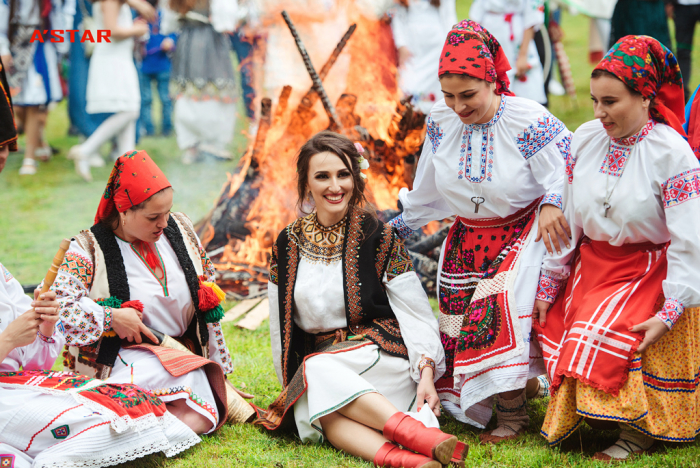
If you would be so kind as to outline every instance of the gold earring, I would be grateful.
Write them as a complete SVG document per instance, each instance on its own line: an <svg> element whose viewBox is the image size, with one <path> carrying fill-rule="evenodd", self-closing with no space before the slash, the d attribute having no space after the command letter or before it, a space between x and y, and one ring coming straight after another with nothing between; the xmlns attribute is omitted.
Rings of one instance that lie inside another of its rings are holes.
<svg viewBox="0 0 700 468"><path fill-rule="evenodd" d="M313 196L311 191L309 191L307 195L308 202L309 201L313 201Z"/></svg>
<svg viewBox="0 0 700 468"><path fill-rule="evenodd" d="M125 224L125 218L122 218L122 225L124 228Z"/></svg>

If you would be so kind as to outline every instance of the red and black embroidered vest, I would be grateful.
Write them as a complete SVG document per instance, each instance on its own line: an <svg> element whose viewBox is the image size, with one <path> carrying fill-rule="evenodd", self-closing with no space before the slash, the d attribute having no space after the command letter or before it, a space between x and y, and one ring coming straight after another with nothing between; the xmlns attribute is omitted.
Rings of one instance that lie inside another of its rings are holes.
<svg viewBox="0 0 700 468"><path fill-rule="evenodd" d="M382 280L387 268L395 242L400 242L390 226L379 222L367 215L357 207L345 220L345 234L342 246L342 265L345 295L345 309L349 331L354 335L361 335L377 344L382 350L392 355L408 359L407 350L402 338L398 322L391 308ZM301 238L302 219L298 219L281 232L274 247L269 279L279 287L279 316L269 318L280 322L282 353L282 369L284 386L288 385L306 355L314 352L315 337L297 326L293 320L294 308L294 291L300 255L300 247L297 240Z"/></svg>

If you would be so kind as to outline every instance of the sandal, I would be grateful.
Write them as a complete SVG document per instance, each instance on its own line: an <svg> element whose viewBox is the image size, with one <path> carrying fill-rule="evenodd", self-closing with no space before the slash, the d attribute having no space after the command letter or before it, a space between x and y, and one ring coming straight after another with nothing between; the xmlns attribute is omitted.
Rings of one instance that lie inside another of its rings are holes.
<svg viewBox="0 0 700 468"><path fill-rule="evenodd" d="M28 158L24 158L22 165L19 170L19 175L32 175L36 174L37 170L37 164L35 160Z"/></svg>

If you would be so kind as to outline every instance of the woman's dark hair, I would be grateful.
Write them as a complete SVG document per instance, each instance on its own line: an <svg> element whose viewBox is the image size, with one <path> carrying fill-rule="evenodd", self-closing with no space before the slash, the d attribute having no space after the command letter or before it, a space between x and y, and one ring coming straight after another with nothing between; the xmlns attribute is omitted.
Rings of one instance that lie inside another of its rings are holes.
<svg viewBox="0 0 700 468"><path fill-rule="evenodd" d="M112 231L116 230L119 224L119 213L116 209L112 209L108 215L104 218L100 220L100 223L104 225ZM157 195L162 193L167 190L172 190L172 187L166 187L155 193L147 199L137 205L134 205L126 211L139 211L145 208L146 203L150 200Z"/></svg>
<svg viewBox="0 0 700 468"><path fill-rule="evenodd" d="M353 192L348 204L349 210L357 206L362 207L372 218L376 218L376 214L369 204L364 194L366 182L361 176L361 172L358 160L361 156L354 144L350 139L340 134L329 131L322 131L315 135L303 145L298 154L296 163L297 169L297 184L298 196L297 207L303 212L303 202L307 191L310 159L317 154L325 152L333 153L341 160L353 177Z"/></svg>
<svg viewBox="0 0 700 468"><path fill-rule="evenodd" d="M197 4L197 0L170 0L169 4L169 8L174 11L178 13L183 15L194 9Z"/></svg>
<svg viewBox="0 0 700 468"><path fill-rule="evenodd" d="M436 8L440 8L441 0L430 0L430 5ZM407 8L408 8L409 4L409 0L399 0L398 3Z"/></svg>

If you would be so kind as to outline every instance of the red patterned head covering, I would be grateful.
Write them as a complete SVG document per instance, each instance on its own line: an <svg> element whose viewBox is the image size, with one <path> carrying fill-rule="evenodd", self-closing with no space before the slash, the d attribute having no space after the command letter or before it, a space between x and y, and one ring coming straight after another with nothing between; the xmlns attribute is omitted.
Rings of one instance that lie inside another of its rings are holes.
<svg viewBox="0 0 700 468"><path fill-rule="evenodd" d="M99 204L95 219L95 225L105 218L116 208L118 212L125 212L130 208L143 202L159 191L171 185L161 170L145 151L137 151L133 150L121 156L116 160L103 195Z"/></svg>
<svg viewBox="0 0 700 468"><path fill-rule="evenodd" d="M681 72L676 58L671 51L654 38L647 36L636 36L628 35L618 41L595 68L595 70L602 70L612 73L630 88L639 93L645 98L656 100L650 111L652 119L670 126L685 136L682 126L684 119L684 96Z"/></svg>
<svg viewBox="0 0 700 468"><path fill-rule="evenodd" d="M448 34L440 57L439 76L449 73L466 75L492 83L496 82L496 94L514 95L508 88L510 83L506 73L511 67L498 41L485 29L479 24L470 20L463 20L452 28Z"/></svg>

